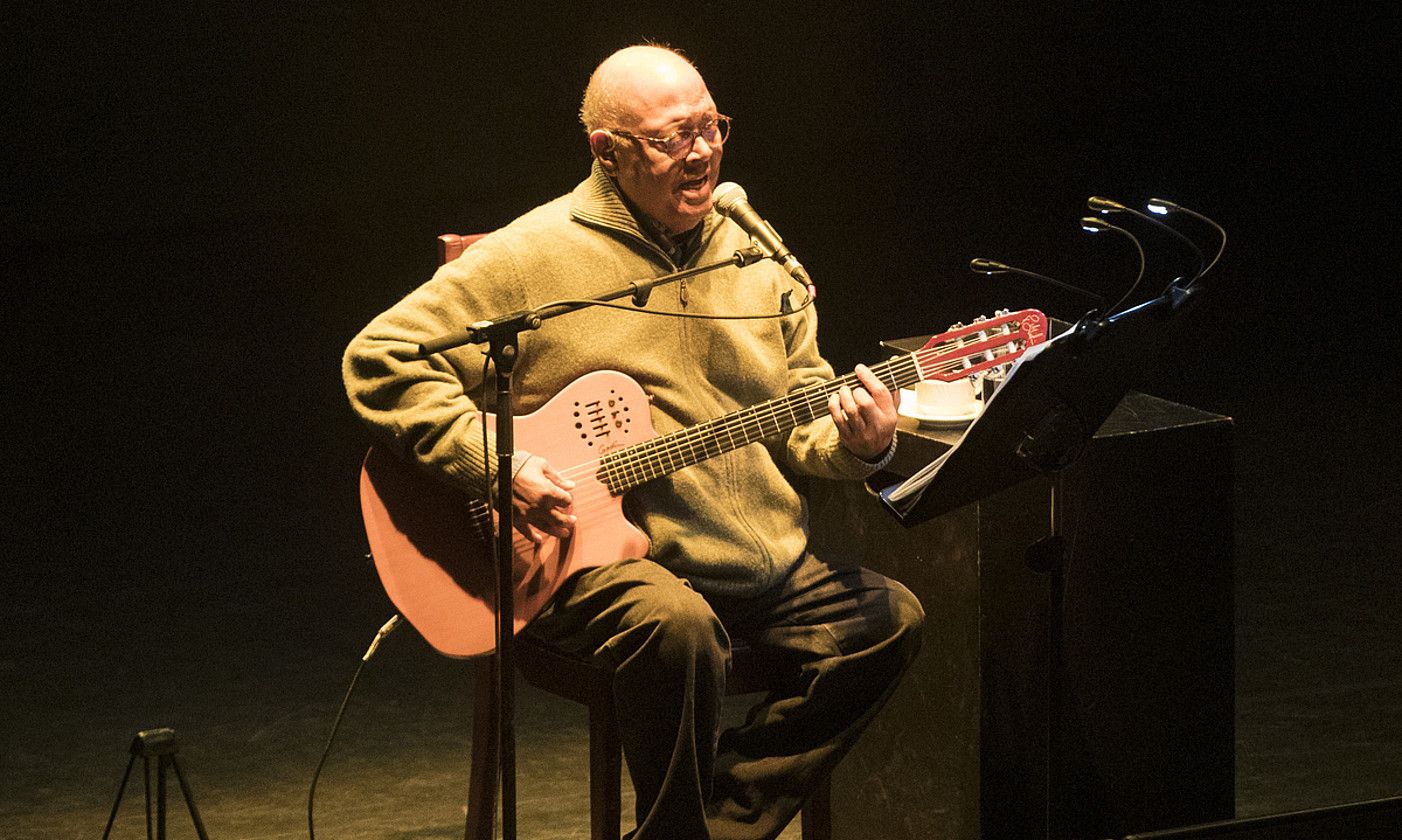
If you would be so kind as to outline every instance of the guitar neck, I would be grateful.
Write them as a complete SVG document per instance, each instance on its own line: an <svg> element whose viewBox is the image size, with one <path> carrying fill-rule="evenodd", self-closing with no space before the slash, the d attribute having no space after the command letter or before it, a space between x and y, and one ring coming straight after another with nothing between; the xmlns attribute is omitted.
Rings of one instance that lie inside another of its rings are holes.
<svg viewBox="0 0 1402 840"><path fill-rule="evenodd" d="M826 414L829 396L844 386L857 387L861 384L853 372L844 376L800 389L778 398L608 454L601 460L600 477L615 495L657 478L758 441L780 435ZM872 371L891 391L910 386L922 379L915 353L870 367Z"/></svg>
<svg viewBox="0 0 1402 840"><path fill-rule="evenodd" d="M825 414L829 397L844 386L856 388L861 384L854 372L838 378L802 388L781 397L607 454L601 458L598 477L616 496L644 483L758 441L778 436ZM870 367L873 374L892 392L926 379L952 380L1014 360L1032 345L1046 339L1046 317L1036 310L1024 310L958 327L932 339L921 349Z"/></svg>

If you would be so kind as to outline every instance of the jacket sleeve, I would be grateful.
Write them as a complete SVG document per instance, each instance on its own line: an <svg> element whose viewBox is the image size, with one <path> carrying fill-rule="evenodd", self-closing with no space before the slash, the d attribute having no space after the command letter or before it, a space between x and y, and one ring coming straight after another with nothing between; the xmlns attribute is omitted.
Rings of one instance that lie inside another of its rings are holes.
<svg viewBox="0 0 1402 840"><path fill-rule="evenodd" d="M494 435L487 433L485 445L478 404L482 394L482 348L471 344L423 359L416 358L418 344L486 317L522 308L512 255L487 237L472 246L459 258L441 267L432 278L368 324L351 342L343 355L342 374L350 405L376 438L391 446L402 458L476 496L487 496L491 484L486 471L495 459ZM480 282L490 276L494 282Z"/></svg>
<svg viewBox="0 0 1402 840"><path fill-rule="evenodd" d="M837 428L824 407L818 418L791 431L787 438L786 457L789 466L798 472L823 478L861 480L873 474L885 461L878 464L865 461L848 450L840 441ZM788 367L788 392L835 378L833 369L820 355L817 344L817 317L815 308L809 307L796 315L783 320L783 326Z"/></svg>

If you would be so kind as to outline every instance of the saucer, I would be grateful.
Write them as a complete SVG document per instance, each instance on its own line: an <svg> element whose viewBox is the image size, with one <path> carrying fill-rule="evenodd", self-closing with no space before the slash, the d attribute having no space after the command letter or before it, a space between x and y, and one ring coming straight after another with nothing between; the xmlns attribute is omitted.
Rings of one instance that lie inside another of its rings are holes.
<svg viewBox="0 0 1402 840"><path fill-rule="evenodd" d="M936 428L954 427L967 425L979 416L983 409L983 402L973 401L961 411L951 413L927 414L919 410L914 389L901 389L901 403L898 409L899 415L917 420L921 426Z"/></svg>

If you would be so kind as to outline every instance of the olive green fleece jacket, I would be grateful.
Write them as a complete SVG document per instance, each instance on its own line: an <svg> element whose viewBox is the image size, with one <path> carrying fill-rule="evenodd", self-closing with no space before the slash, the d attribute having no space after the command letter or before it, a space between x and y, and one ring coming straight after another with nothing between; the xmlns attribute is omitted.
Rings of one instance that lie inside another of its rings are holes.
<svg viewBox="0 0 1402 840"><path fill-rule="evenodd" d="M476 321L561 299L589 297L679 268L642 230L611 179L595 164L592 176L567 195L535 209L479 241L368 326L350 344L342 361L345 384L355 412L402 456L478 496L485 486L483 440L477 409L493 410L494 385L482 382L482 348L472 345L419 361L412 356L419 343ZM777 397L834 376L817 350L815 310L764 320L689 320L593 308L546 321L540 330L522 334L514 382L517 414L531 413L578 376L605 368L628 373L651 395L652 421L661 435ZM746 597L777 583L806 549L807 507L774 459L798 472L830 478L864 479L874 468L841 446L834 423L826 415L778 439L752 444L634 488L625 499L625 511L651 540L650 558L690 581L702 593ZM775 314L782 294L796 287L776 264L766 261L741 269L729 267L653 291L648 310L724 314ZM750 242L736 224L713 212L706 217L692 265L721 261Z"/></svg>

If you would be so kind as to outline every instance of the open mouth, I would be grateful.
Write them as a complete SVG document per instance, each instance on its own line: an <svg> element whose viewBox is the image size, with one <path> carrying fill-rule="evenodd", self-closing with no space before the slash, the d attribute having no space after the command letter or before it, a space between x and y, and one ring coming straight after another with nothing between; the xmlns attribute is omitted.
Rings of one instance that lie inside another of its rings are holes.
<svg viewBox="0 0 1402 840"><path fill-rule="evenodd" d="M694 192L702 190L705 186L708 180L708 175L704 173L702 175L694 179L681 182L678 189L685 192Z"/></svg>

